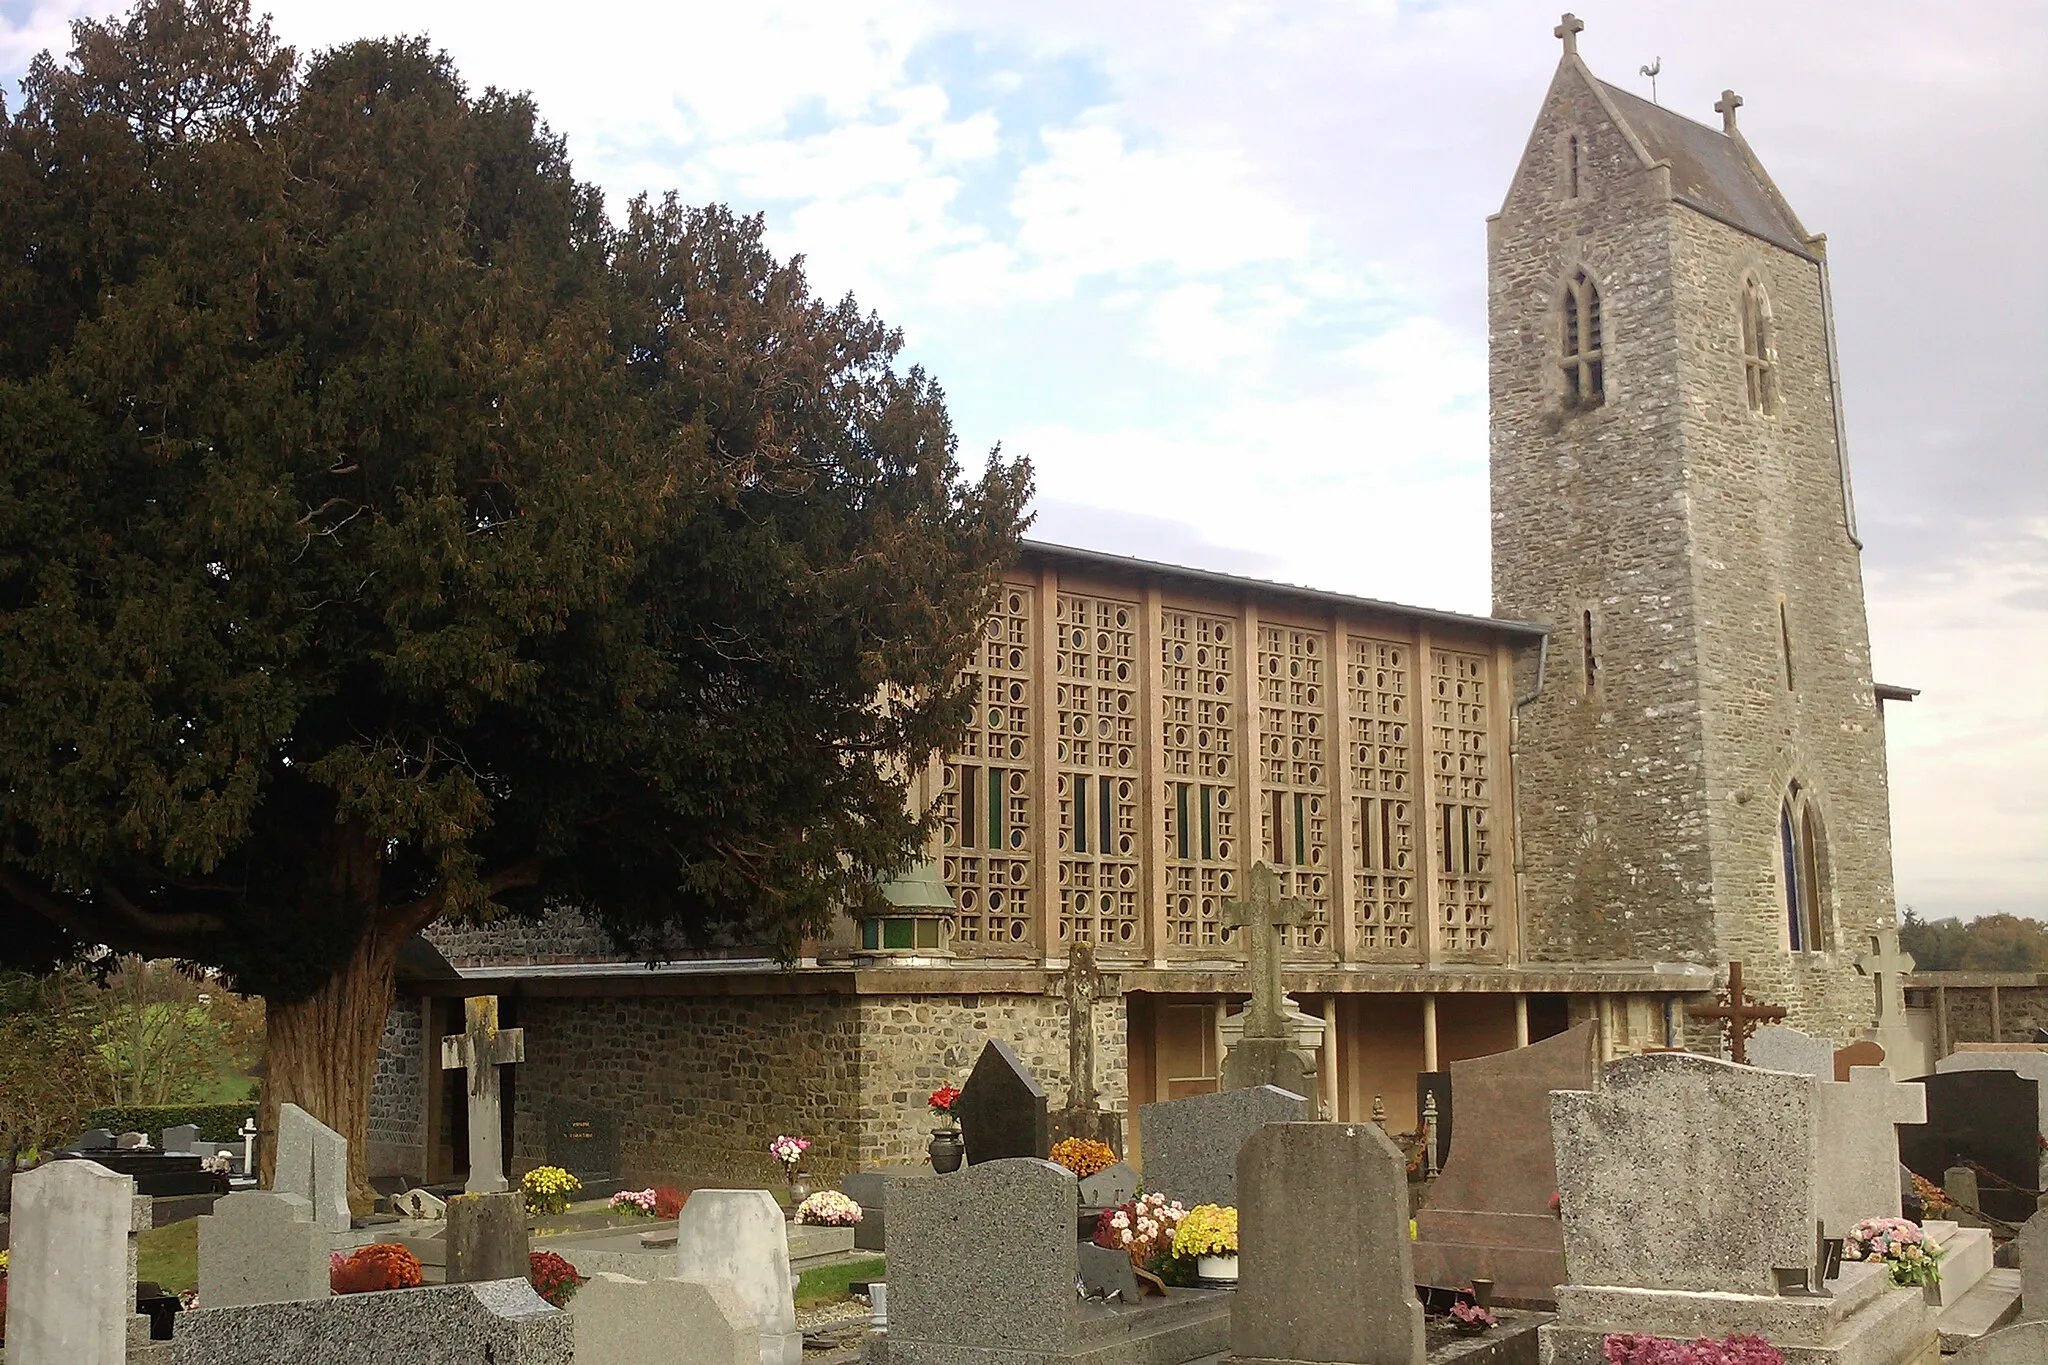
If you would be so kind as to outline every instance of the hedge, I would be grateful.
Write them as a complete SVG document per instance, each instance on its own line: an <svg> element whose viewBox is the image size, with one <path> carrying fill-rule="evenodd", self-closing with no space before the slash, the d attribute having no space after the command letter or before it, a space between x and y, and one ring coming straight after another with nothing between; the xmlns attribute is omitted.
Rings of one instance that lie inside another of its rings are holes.
<svg viewBox="0 0 2048 1365"><path fill-rule="evenodd" d="M200 1140L222 1143L240 1141L243 1122L258 1115L258 1105L253 1102L240 1103L139 1106L110 1106L91 1109L86 1116L87 1128L102 1128L116 1134L133 1131L144 1133L152 1143L159 1142L163 1129L186 1124L198 1125Z"/></svg>

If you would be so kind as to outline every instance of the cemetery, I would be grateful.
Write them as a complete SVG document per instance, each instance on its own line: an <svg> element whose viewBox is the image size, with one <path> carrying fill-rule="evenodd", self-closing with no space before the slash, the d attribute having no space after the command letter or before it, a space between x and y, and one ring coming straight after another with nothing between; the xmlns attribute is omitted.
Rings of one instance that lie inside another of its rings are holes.
<svg viewBox="0 0 2048 1365"><path fill-rule="evenodd" d="M122 953L262 997L269 1029L254 1116L230 1139L57 1124L13 1152L0 1224L0 1365L2048 1365L2048 1040L1959 1039L1898 941L1881 705L1870 676L1821 237L1806 234L1735 124L1738 94L1716 129L1596 79L1565 13L1559 63L1501 213L1487 221L1494 370L1495 614L1468 616L1019 539L1028 471L992 458L972 495L922 377L898 380L896 338L779 274L756 221L640 201L615 239L527 243L600 211L531 110L394 46L323 52L304 66L244 25L215 46L277 59L221 83L340 120L334 146L414 82L466 119L434 136L379 123L384 179L398 268L443 239L405 214L457 180L486 187L420 220L495 232L511 209L535 217L441 261L420 348L493 382L450 429L422 429L437 459L548 433L541 472L493 463L476 484L612 489L506 558L494 491L436 506L441 565L348 566L362 620L392 633L332 666L323 754L263 731L271 783L312 809L194 873L167 854L147 895L104 829L45 867L0 819L0 909L106 970ZM1773 559L1741 539L1782 510L1762 635L1702 545L1738 564ZM585 412L556 391L619 344L644 408ZM354 514L286 516L252 560L322 557ZM1634 441L1643 483L1612 506L1588 506L1578 472ZM1724 394L1672 359L1662 379L1628 380L1660 338L1741 379ZM555 316L613 271L658 300ZM378 431L427 422L442 395L409 381ZM79 22L85 61L163 35ZM384 176L399 143L458 146L449 165ZM212 437L144 442L151 460L226 459ZM1735 497L1699 448L1770 466ZM692 329L745 312L752 339L730 355ZM371 713L347 712L358 677L405 674ZM243 592L228 550L186 597ZM772 573L746 629L704 625ZM1822 580L1839 598L1799 621L1785 593ZM323 450L313 480L357 476L356 454ZM256 443L340 420L292 410Z"/></svg>

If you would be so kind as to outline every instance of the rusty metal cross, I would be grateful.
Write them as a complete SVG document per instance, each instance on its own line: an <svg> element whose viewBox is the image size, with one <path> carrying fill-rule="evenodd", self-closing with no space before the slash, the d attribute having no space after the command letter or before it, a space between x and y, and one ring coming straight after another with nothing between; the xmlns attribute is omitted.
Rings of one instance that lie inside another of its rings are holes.
<svg viewBox="0 0 2048 1365"><path fill-rule="evenodd" d="M1746 996L1742 981L1742 962L1736 961L1729 964L1728 985L1716 1004L1705 1006L1687 1006L1687 1012L1692 1018L1719 1021L1731 1039L1731 1059L1738 1064L1747 1065L1747 1040L1761 1022L1785 1020L1787 1012L1783 1006L1751 1003Z"/></svg>

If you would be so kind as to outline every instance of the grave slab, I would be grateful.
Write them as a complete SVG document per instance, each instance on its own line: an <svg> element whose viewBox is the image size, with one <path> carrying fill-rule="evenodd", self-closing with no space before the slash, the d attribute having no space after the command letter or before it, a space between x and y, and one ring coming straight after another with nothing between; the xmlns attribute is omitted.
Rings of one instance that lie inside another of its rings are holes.
<svg viewBox="0 0 2048 1365"><path fill-rule="evenodd" d="M523 1279L332 1296L323 1300L196 1309L177 1315L171 1349L160 1357L167 1365L359 1365L369 1362L418 1362L422 1365L462 1365L489 1360L497 1365L570 1365L576 1356L570 1316L547 1305Z"/></svg>
<svg viewBox="0 0 2048 1365"><path fill-rule="evenodd" d="M1422 1365L1426 1356L1423 1307L1414 1294L1405 1157L1384 1133L1372 1123L1282 1123L1263 1126L1246 1140L1238 1157L1240 1277L1232 1312L1231 1348L1241 1365L1269 1362L1360 1362L1369 1365Z"/></svg>
<svg viewBox="0 0 2048 1365"><path fill-rule="evenodd" d="M330 1293L327 1237L316 1224L310 1204L298 1195L242 1190L216 1201L211 1214L198 1218L199 1301L213 1308L324 1298Z"/></svg>
<svg viewBox="0 0 2048 1365"><path fill-rule="evenodd" d="M123 1365L134 1298L130 1234L136 1218L134 1182L90 1160L57 1160L14 1176L9 1232L11 1241L6 1324L6 1353L11 1365Z"/></svg>
<svg viewBox="0 0 2048 1365"><path fill-rule="evenodd" d="M884 1250L886 1246L886 1189L891 1178L924 1178L935 1174L927 1164L912 1166L881 1167L851 1173L841 1179L840 1189L862 1207L863 1221L855 1229L855 1246L865 1250Z"/></svg>
<svg viewBox="0 0 2048 1365"><path fill-rule="evenodd" d="M611 1365L668 1365L685 1358L693 1365L757 1365L760 1359L759 1330L751 1313L730 1285L663 1278L645 1281L601 1271L591 1277L570 1302L577 1360Z"/></svg>
<svg viewBox="0 0 2048 1365"><path fill-rule="evenodd" d="M762 1365L801 1365L803 1339L795 1321L786 1224L780 1206L766 1190L697 1190L690 1195L679 1217L674 1276L696 1283L729 1283L755 1320L760 1333L759 1356Z"/></svg>
<svg viewBox="0 0 2048 1365"><path fill-rule="evenodd" d="M968 1164L1020 1157L1044 1159L1050 1149L1050 1128L1046 1093L1008 1044L999 1038L988 1040L952 1110L960 1126Z"/></svg>
<svg viewBox="0 0 2048 1365"><path fill-rule="evenodd" d="M1418 1284L1458 1290L1481 1278L1494 1280L1496 1302L1549 1306L1565 1277L1563 1232L1548 1203L1559 1185L1549 1122L1551 1091L1587 1091L1599 1081L1595 1025L1589 1021L1530 1046L1450 1064L1451 1083L1458 1099L1464 1140L1431 1188L1427 1205L1416 1214L1418 1235L1413 1252Z"/></svg>
<svg viewBox="0 0 2048 1365"><path fill-rule="evenodd" d="M1311 1116L1306 1097L1267 1085L1143 1105L1139 1129L1146 1192L1161 1193L1190 1207L1205 1202L1228 1206L1237 1204L1238 1152L1251 1135L1267 1124L1304 1121Z"/></svg>
<svg viewBox="0 0 2048 1365"><path fill-rule="evenodd" d="M2020 1272L1995 1268L1976 1284L1967 1295L1936 1318L1942 1351L1955 1352L1954 1361L2001 1360L2000 1353L2028 1340L2027 1336L2006 1337L2010 1323L2021 1317L2017 1280ZM2031 1343L2037 1354L2010 1356L2010 1360L2024 1360L2036 1365L2048 1360L2048 1336L2035 1336ZM1989 1341L1994 1344L1987 1354L1972 1354Z"/></svg>
<svg viewBox="0 0 2048 1365"><path fill-rule="evenodd" d="M277 1148L273 1182L273 1192L294 1194L310 1202L317 1226L331 1234L348 1233L352 1223L347 1197L348 1144L344 1137L294 1104L285 1103L279 1107Z"/></svg>

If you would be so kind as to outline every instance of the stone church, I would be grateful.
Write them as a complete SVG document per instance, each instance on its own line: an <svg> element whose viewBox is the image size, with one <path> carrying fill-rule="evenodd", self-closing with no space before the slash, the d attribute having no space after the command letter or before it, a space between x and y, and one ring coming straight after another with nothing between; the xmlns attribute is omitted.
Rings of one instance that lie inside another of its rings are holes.
<svg viewBox="0 0 2048 1365"><path fill-rule="evenodd" d="M1488 233L1494 616L1463 616L1055 545L1029 543L986 625L974 670L982 704L956 751L936 756L911 786L943 815L925 887L898 884L899 914L847 925L789 968L743 950L646 967L573 920L432 931L404 971L374 1086L371 1171L446 1180L467 1162L460 1073L441 1072L439 1037L462 1030L462 997L492 993L526 1038L525 1062L505 1069L506 1149L515 1172L576 1150L630 1182L767 1180L769 1136L805 1134L819 1173L923 1158L929 1091L962 1080L988 1037L1009 1041L1061 1107L1070 1085L1066 964L1084 943L1110 986L1088 1010L1099 1099L1134 1127L1138 1104L1216 1088L1226 1018L1246 997L1245 955L1223 912L1264 860L1309 913L1285 934L1285 985L1312 1020L1325 1113L1415 1127L1415 1074L1596 1020L1605 1054L1716 1040L1687 1016L1741 960L1752 995L1787 1006L1793 1024L1846 1041L1872 1025L1873 989L1854 961L1894 919L1882 706L1912 694L1873 684L1823 239L1807 231L1742 136L1731 91L1708 126L1602 82L1577 54L1578 20L1565 16L1562 58Z"/></svg>

